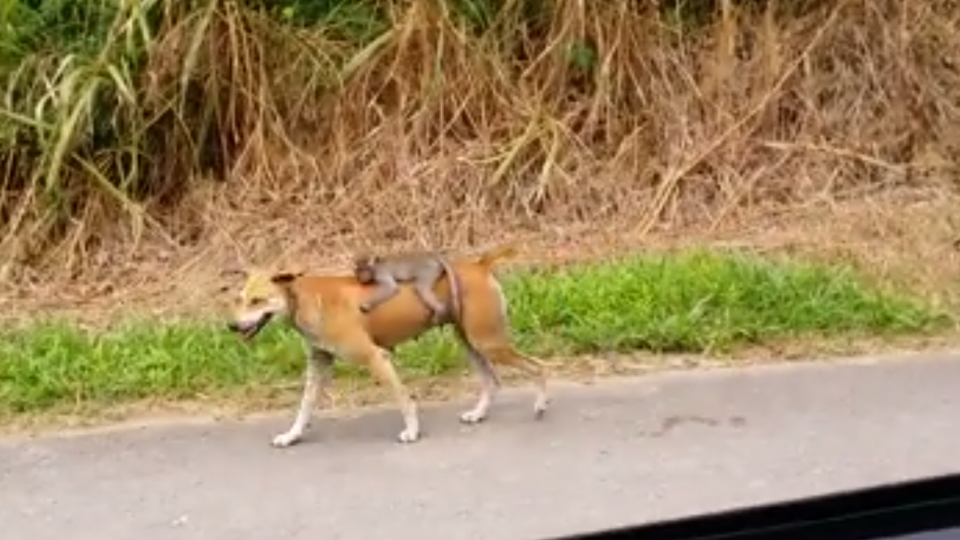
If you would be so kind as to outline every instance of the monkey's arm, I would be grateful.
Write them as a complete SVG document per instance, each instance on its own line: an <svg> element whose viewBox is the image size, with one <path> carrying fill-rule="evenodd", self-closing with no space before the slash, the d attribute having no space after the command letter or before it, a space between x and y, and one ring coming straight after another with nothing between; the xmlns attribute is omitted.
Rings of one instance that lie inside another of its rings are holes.
<svg viewBox="0 0 960 540"><path fill-rule="evenodd" d="M397 283L392 274L381 270L377 270L374 275L374 280L377 284L377 287L372 295L361 306L362 311L368 311L391 298L399 292Z"/></svg>

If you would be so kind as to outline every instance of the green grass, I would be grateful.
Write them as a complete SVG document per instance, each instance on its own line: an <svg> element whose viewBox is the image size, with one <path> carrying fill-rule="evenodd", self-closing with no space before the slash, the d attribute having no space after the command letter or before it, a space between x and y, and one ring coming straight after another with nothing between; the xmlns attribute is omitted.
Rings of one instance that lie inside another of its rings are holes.
<svg viewBox="0 0 960 540"><path fill-rule="evenodd" d="M948 320L916 300L873 289L847 269L702 252L691 252L667 257L644 257L551 271L519 272L503 275L517 342L524 350L543 356L642 349L662 351L717 352L766 341L847 335L887 335L929 332ZM298 337L283 325L271 325L250 345L227 333L221 320L168 325L133 320L96 336L64 323L46 322L0 332L0 416L78 404L114 404L146 398L187 399L212 395L242 396L249 389L298 381L302 367L302 349ZM463 368L461 352L449 331L435 331L398 349L405 377L442 374ZM366 376L357 369L341 365L340 375Z"/></svg>

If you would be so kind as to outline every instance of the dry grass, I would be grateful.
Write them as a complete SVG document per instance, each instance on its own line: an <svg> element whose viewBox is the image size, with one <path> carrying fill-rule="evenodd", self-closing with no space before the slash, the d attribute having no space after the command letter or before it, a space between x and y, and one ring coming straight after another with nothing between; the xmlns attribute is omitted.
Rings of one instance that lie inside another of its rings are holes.
<svg viewBox="0 0 960 540"><path fill-rule="evenodd" d="M950 260L938 255L952 237L960 143L960 13L954 0L908 3L891 0L716 2L716 13L700 22L689 13L635 1L340 2L347 7L298 26L237 1L121 2L104 25L107 38L90 51L26 50L3 73L0 140L0 235L0 299L24 309L83 309L87 315L126 309L207 310L222 268L281 257L302 257L314 265L337 265L349 250L374 245L474 246L510 237L530 239L530 259L584 253L585 245L599 252L678 242L728 240L854 259L909 286L942 285ZM917 260L937 261L928 271Z"/></svg>

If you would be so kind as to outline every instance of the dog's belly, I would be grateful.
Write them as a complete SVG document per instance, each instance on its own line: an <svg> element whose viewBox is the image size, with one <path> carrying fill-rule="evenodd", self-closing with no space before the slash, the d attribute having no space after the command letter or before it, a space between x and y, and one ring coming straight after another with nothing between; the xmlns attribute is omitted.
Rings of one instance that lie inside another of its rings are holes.
<svg viewBox="0 0 960 540"><path fill-rule="evenodd" d="M380 306L367 316L367 330L372 340L380 347L390 348L416 338L433 327L429 311L423 307L404 302L400 299L394 299ZM399 304L406 304L406 310L404 306Z"/></svg>
<svg viewBox="0 0 960 540"><path fill-rule="evenodd" d="M385 328L378 331L371 332L371 336L377 345L384 348L390 349L407 341L417 338L428 330L433 326L428 322L422 325L407 325L404 327L397 327Z"/></svg>
<svg viewBox="0 0 960 540"><path fill-rule="evenodd" d="M410 284L404 283L399 287L398 294L373 310L366 317L366 329L372 339L379 347L390 348L417 337L436 326L432 321L432 313L416 294ZM450 305L450 291L445 280L441 280L434 288L435 295L445 305ZM370 293L369 287L358 294L357 301L365 299Z"/></svg>

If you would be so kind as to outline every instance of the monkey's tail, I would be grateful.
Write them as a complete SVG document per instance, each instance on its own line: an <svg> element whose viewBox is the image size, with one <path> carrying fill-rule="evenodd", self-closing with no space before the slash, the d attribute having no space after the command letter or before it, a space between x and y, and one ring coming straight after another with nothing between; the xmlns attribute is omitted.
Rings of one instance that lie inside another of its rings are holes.
<svg viewBox="0 0 960 540"><path fill-rule="evenodd" d="M510 243L493 248L481 254L478 261L479 264L487 267L491 266L500 259L516 255L517 252L516 243Z"/></svg>

